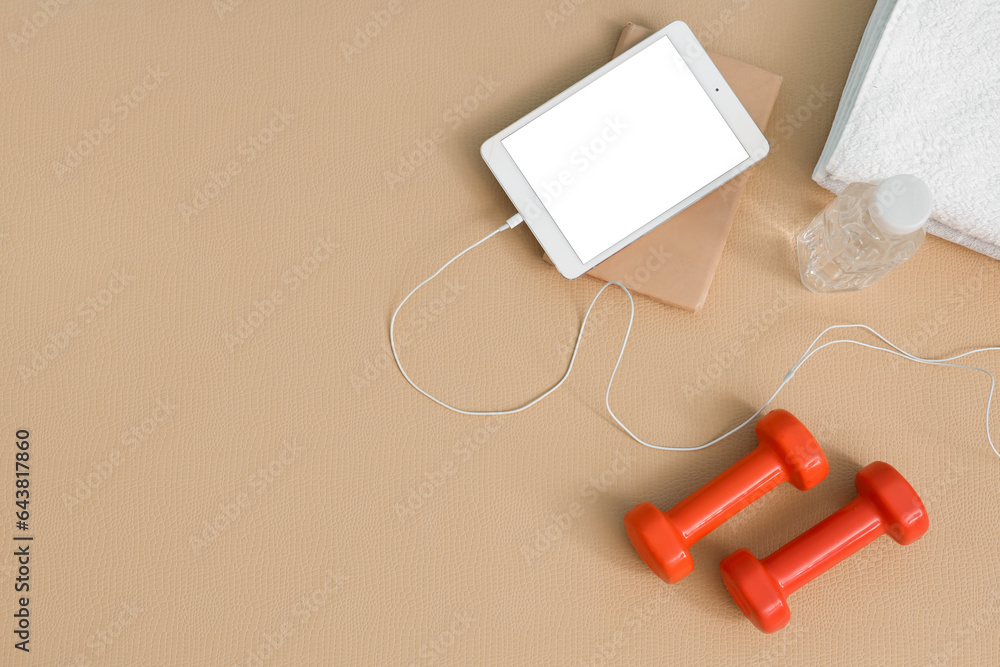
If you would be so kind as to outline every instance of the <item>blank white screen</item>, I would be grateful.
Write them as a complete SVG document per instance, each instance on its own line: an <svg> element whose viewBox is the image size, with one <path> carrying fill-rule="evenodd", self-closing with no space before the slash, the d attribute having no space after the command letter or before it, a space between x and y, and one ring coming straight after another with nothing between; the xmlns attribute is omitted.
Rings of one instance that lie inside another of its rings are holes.
<svg viewBox="0 0 1000 667"><path fill-rule="evenodd" d="M664 37L501 141L516 164L582 262L589 261L748 158L748 154L669 40Z"/></svg>

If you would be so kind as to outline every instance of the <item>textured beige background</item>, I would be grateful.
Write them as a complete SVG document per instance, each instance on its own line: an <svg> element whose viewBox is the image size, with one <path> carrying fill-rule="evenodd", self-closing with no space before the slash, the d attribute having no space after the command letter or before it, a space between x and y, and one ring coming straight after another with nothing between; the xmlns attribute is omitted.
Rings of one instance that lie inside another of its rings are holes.
<svg viewBox="0 0 1000 667"><path fill-rule="evenodd" d="M612 397L624 420L655 442L696 443L735 423L767 396L813 335L830 322L868 322L920 354L941 354L1000 341L1000 264L933 238L912 262L867 292L815 297L796 281L792 237L831 197L809 180L873 1L504 2L191 0L171 3L62 0L34 31L23 25L47 3L17 0L2 8L0 155L0 277L4 310L0 536L11 539L14 431L27 427L32 433L32 654L13 652L10 611L2 614L3 663L48 665L421 664L996 664L1000 648L1000 577L997 566L1000 461L989 452L982 430L986 380L979 374L898 363L858 348L830 351L802 370L776 404L800 416L826 445L831 476L808 496L784 486L696 546L694 575L674 588L659 582L632 553L620 521L639 500L670 506L755 445L750 431L693 455L649 452L628 439L605 415L602 393L627 320L625 299L613 293L599 304L574 374L561 391L527 413L490 421L445 412L407 386L390 362L386 341L390 310L414 283L514 212L478 156L479 142L604 62L628 19L653 27L683 18L710 48L782 75L785 83L768 129L774 152L753 174L705 309L696 315L639 299L633 338ZM405 360L429 389L467 407L513 406L533 396L560 375L584 308L599 285L592 280L565 281L546 263L527 229L519 228L466 258L417 299L403 318ZM854 471L877 457L896 465L925 496L933 527L923 540L905 549L884 538L792 597L792 625L766 637L744 620L723 590L716 563L739 545L764 555L852 497ZM341 46L387 7L400 11L349 57ZM423 164L390 185L402 157L429 140L437 146ZM13 548L1 548L2 609L13 605ZM464 118L452 110L478 89L481 98Z"/></svg>

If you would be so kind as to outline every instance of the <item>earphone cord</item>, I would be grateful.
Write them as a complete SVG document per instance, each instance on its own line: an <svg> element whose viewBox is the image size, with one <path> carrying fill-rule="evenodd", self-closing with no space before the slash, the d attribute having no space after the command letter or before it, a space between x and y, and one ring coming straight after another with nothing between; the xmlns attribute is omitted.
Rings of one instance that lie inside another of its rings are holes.
<svg viewBox="0 0 1000 667"><path fill-rule="evenodd" d="M610 405L610 393L630 336L635 314L635 303L629 290L618 281L610 281L604 284L593 298L582 321L568 366L562 377L550 388L526 404L511 409L486 411L466 410L451 405L433 396L416 384L404 370L395 343L395 323L400 310L413 294L462 256L499 233L513 227L511 220L456 255L408 293L393 312L390 325L390 346L397 366L405 379L414 389L439 405L460 414L478 416L493 416L519 413L533 406L554 392L565 382L573 368L590 314L600 296L612 284L623 290L629 301L630 311L627 329L606 389L605 400L607 411L620 428L638 443L653 449L668 451L696 451L712 446L748 425L768 407L806 361L825 348L839 344L850 344L895 355L917 363L978 371L990 377L990 387L986 407L986 435L991 448L999 458L1000 454L992 439L990 425L990 416L995 386L995 377L984 368L949 362L980 352L1000 350L997 346L973 349L953 356L937 359L923 358L907 352L870 327L862 324L843 324L829 326L818 335L791 368L776 389L760 408L740 424L712 440L697 446L667 446L651 444L640 438L617 417ZM835 339L816 346L826 334L834 329L864 329L890 346L884 347L850 339Z"/></svg>

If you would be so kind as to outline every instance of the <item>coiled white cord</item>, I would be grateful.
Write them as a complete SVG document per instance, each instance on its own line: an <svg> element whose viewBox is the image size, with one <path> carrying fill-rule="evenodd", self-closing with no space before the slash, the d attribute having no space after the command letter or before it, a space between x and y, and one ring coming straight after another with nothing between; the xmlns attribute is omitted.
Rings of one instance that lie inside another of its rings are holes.
<svg viewBox="0 0 1000 667"><path fill-rule="evenodd" d="M441 406L463 415L488 416L515 414L530 408L554 392L565 382L573 368L590 314L599 297L611 285L617 286L625 292L630 304L630 313L626 332L606 389L605 402L608 412L621 429L637 442L649 448L667 451L696 451L712 446L748 425L768 407L806 361L821 350L836 344L851 344L888 353L917 363L979 371L990 377L990 387L986 408L986 435L991 448L999 458L1000 454L992 439L990 425L990 416L995 386L995 377L987 370L980 367L949 363L972 354L987 351L1000 351L1000 347L987 347L974 349L949 357L934 359L920 357L905 351L870 327L860 324L843 324L829 326L818 335L785 376L775 391L760 408L740 424L712 440L697 446L667 446L651 444L638 437L616 416L610 405L610 393L627 345L634 319L635 307L632 295L624 285L616 281L606 282L593 298L582 321L568 366L563 376L548 390L524 405L506 410L478 411L461 409L434 397L415 383L403 368L395 344L395 321L402 307L414 293L437 276L446 268L466 253L503 231L514 227L523 220L516 214L502 226L460 252L411 290L398 305L392 315L390 326L390 345L396 364L406 381L420 393ZM850 339L835 339L816 346L825 335L834 329L863 328L890 346L884 347Z"/></svg>

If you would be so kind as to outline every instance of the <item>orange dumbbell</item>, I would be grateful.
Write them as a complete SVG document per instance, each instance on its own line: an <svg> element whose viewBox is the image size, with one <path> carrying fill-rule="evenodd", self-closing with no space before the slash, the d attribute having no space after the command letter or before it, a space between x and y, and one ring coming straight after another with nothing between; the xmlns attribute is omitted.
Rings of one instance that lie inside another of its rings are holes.
<svg viewBox="0 0 1000 667"><path fill-rule="evenodd" d="M800 490L810 489L826 477L829 467L822 450L815 439L802 423L787 411L778 409L769 413L758 422L755 430L760 443L756 449L665 513L647 501L636 506L625 515L626 531L637 553L658 576L669 583L676 583L692 571L694 565L688 548L741 510L786 480Z"/></svg>
<svg viewBox="0 0 1000 667"><path fill-rule="evenodd" d="M787 596L882 535L887 534L900 544L907 545L919 539L928 530L929 520L925 508L916 492L900 473L887 463L874 461L857 473L855 483L858 495L853 501L764 559L759 561L745 548L728 555L720 564L725 585L742 612L762 631L770 633L785 627L790 618Z"/></svg>

